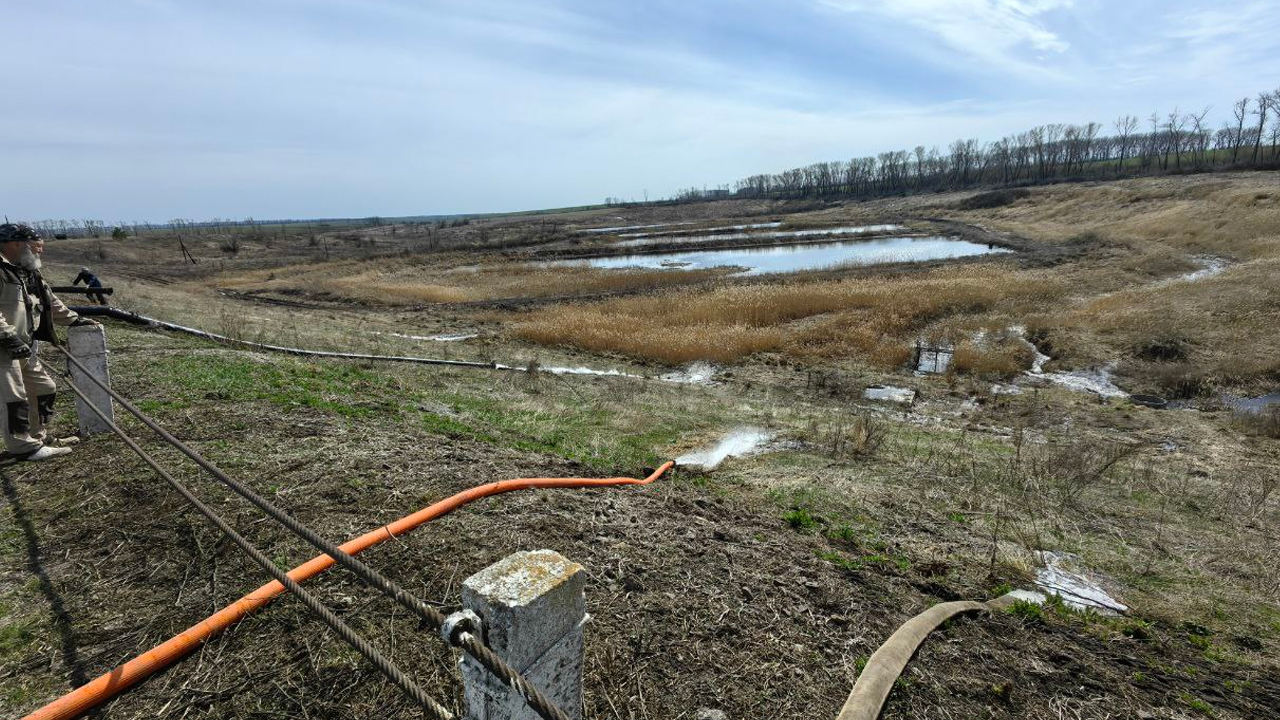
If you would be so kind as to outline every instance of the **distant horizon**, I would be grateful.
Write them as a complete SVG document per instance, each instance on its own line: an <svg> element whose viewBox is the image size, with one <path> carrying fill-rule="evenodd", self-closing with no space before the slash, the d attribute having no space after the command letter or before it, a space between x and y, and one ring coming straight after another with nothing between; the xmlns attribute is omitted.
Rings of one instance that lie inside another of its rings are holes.
<svg viewBox="0 0 1280 720"><path fill-rule="evenodd" d="M1110 123L1117 115L1209 111L1214 127L1230 116L1233 101L1274 90L1280 75L1280 6L1257 0L1227 8L1199 0L1141 0L1118 7L1098 0L825 0L681 3L661 0L640 7L618 2L485 0L460 7L447 2L232 0L209 7L172 0L127 0L109 5L71 0L7 8L12 26L25 28L0 47L0 74L17 109L0 116L1 212L35 221L73 217L125 223L228 217L335 219L503 214L672 197L685 187L719 187L749 175L968 138L989 142L1045 123Z"/></svg>

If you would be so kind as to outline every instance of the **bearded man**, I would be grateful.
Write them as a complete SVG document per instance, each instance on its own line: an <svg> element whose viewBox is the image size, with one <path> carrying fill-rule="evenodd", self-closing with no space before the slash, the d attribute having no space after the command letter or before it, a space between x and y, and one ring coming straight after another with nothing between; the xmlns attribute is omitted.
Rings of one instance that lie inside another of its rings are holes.
<svg viewBox="0 0 1280 720"><path fill-rule="evenodd" d="M47 441L46 426L52 414L56 392L56 383L41 363L33 348L38 339L57 343L53 325L79 326L97 324L69 310L54 294L40 275L43 240L26 224L0 224L0 402L4 403L3 414L5 448L10 455L21 460L40 461L71 452L68 446L79 440L75 437Z"/></svg>

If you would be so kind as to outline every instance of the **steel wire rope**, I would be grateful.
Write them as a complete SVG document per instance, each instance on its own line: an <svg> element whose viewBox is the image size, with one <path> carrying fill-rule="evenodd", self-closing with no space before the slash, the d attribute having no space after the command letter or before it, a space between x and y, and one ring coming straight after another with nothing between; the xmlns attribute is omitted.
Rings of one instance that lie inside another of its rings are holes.
<svg viewBox="0 0 1280 720"><path fill-rule="evenodd" d="M126 433L117 425L68 377L67 383L76 395L101 418L103 422L133 450L138 456L252 559L290 592L299 598L307 608L321 618L326 625L356 650L395 685L423 707L431 717L437 720L455 720L455 716L428 694L389 659L335 614L317 598L299 585L248 540L241 535L216 513L162 467Z"/></svg>
<svg viewBox="0 0 1280 720"><path fill-rule="evenodd" d="M141 422L220 481L291 531L328 555L367 584L382 592L413 613L435 630L439 630L446 622L445 615L404 590L398 584L318 535L312 530L243 484L227 475L197 452L175 437L103 381L95 376L66 349L54 345L72 364ZM449 644L460 648L472 656L487 670L514 691L544 720L570 720L568 715L518 672L487 647L464 623L446 639Z"/></svg>

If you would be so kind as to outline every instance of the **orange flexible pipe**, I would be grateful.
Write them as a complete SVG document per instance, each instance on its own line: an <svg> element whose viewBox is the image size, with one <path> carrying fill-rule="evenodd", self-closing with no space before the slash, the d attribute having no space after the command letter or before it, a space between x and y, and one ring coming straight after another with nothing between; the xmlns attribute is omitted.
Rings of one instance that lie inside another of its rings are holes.
<svg viewBox="0 0 1280 720"><path fill-rule="evenodd" d="M273 580L163 643L145 652L26 716L23 720L71 720L78 718L155 674L171 666L239 620L262 608L285 590L283 585ZM341 545L342 550L352 555L410 531L423 524L447 514L464 505L485 497L519 490L541 488L576 488L650 484L674 467L674 462L668 461L643 480L634 478L520 478L489 483L461 492ZM320 555L293 569L287 575L300 583L328 569L336 562L328 555Z"/></svg>

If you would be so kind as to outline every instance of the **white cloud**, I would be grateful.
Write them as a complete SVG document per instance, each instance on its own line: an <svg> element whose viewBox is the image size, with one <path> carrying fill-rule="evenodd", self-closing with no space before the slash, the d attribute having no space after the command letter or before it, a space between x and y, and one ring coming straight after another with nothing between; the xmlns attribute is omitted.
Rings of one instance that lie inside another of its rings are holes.
<svg viewBox="0 0 1280 720"><path fill-rule="evenodd" d="M1227 12L1181 0L1108 6L1104 0L902 0L817 0L795 7L786 0L703 0L696 6L659 1L639 8L619 0L475 0L226 0L213 4L144 0L108 6L91 0L17 6L5 20L29 29L0 47L0 85L21 102L20 111L0 114L0 198L4 212L26 216L151 217L383 215L527 208L597 201L605 196L662 196L685 186L727 182L750 174L966 137L989 140L1042 123L1095 121L1172 106L1225 108L1241 87L1265 91L1279 78L1275 10L1258 0ZM43 38L56 30L59 41L52 51Z"/></svg>
<svg viewBox="0 0 1280 720"><path fill-rule="evenodd" d="M1046 15L1072 7L1074 0L818 0L822 5L851 13L872 15L906 24L941 41L954 51L985 63L985 69L1029 71L1038 64L1027 59L1028 50L1052 55L1067 51L1071 44L1050 28Z"/></svg>

